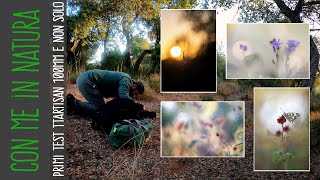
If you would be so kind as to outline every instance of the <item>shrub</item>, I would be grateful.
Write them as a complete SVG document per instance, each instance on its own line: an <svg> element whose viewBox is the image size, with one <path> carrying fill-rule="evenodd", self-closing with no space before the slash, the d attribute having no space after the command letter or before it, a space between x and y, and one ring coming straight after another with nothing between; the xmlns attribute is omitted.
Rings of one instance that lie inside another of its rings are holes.
<svg viewBox="0 0 320 180"><path fill-rule="evenodd" d="M212 95L208 94L204 94L200 95L200 100L203 101L213 101L213 99Z"/></svg>
<svg viewBox="0 0 320 180"><path fill-rule="evenodd" d="M144 93L140 96L140 100L150 100L155 98L156 97L156 93L149 85L146 81L142 80L142 81L144 85Z"/></svg>
<svg viewBox="0 0 320 180"><path fill-rule="evenodd" d="M76 84L76 82L78 75L75 73L71 73L71 75L69 77L68 82L72 84Z"/></svg>
<svg viewBox="0 0 320 180"><path fill-rule="evenodd" d="M149 78L146 79L146 80L150 87L152 89L156 92L159 93L160 91L160 75L158 74L152 74L154 75L150 75Z"/></svg>
<svg viewBox="0 0 320 180"><path fill-rule="evenodd" d="M101 64L101 68L104 69L112 70L113 71L118 70L119 67L122 67L123 59L124 61L124 55L119 51L121 50L112 50L107 53L104 53L102 59Z"/></svg>
<svg viewBox="0 0 320 180"><path fill-rule="evenodd" d="M217 79L219 82L224 80L227 78L225 77L226 71L225 72L226 65L226 59L224 54L218 52L217 55Z"/></svg>
<svg viewBox="0 0 320 180"><path fill-rule="evenodd" d="M234 93L238 93L239 89L238 85L236 83L225 81L221 82L218 85L218 94L223 95L221 96L226 96L230 95Z"/></svg>
<svg viewBox="0 0 320 180"><path fill-rule="evenodd" d="M244 79L242 80L238 80L239 85L242 87L277 87L286 86L286 85L288 82L284 80L276 79L267 79L263 80L251 79Z"/></svg>
<svg viewBox="0 0 320 180"><path fill-rule="evenodd" d="M310 97L310 110L313 111L320 111L320 94L318 94L312 93Z"/></svg>

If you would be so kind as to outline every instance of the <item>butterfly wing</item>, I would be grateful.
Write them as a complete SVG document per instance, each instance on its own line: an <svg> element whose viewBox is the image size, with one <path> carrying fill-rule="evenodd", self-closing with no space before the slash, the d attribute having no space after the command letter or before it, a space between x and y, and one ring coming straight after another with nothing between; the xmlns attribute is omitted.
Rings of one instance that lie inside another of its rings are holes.
<svg viewBox="0 0 320 180"><path fill-rule="evenodd" d="M292 112L288 113L284 113L283 115L289 122L293 123L297 121L297 119L301 118L300 117L300 114L299 113L295 113Z"/></svg>

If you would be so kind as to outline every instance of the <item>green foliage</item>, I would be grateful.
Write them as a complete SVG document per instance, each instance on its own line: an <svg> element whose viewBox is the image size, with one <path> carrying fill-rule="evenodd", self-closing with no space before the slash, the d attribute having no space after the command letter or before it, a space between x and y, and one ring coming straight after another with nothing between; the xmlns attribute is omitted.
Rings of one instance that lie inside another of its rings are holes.
<svg viewBox="0 0 320 180"><path fill-rule="evenodd" d="M293 158L293 155L290 153L284 153L280 151L274 151L272 155L272 162L279 164L286 162Z"/></svg>
<svg viewBox="0 0 320 180"><path fill-rule="evenodd" d="M158 74L154 74L150 76L146 79L146 81L150 87L152 89L156 92L159 93L160 91L160 75Z"/></svg>
<svg viewBox="0 0 320 180"><path fill-rule="evenodd" d="M102 69L113 70L117 70L122 67L123 59L124 61L124 55L119 51L121 50L112 50L107 53L104 53L102 59L101 63L101 67Z"/></svg>
<svg viewBox="0 0 320 180"><path fill-rule="evenodd" d="M76 84L76 82L78 75L75 73L71 73L71 74L68 81L70 82L68 83L75 84Z"/></svg>
<svg viewBox="0 0 320 180"><path fill-rule="evenodd" d="M320 94L311 93L310 102L310 110L313 111L320 111Z"/></svg>
<svg viewBox="0 0 320 180"><path fill-rule="evenodd" d="M160 71L160 44L156 44L154 48L153 47L151 56L153 65L153 69L152 71L156 73L159 73Z"/></svg>
<svg viewBox="0 0 320 180"><path fill-rule="evenodd" d="M147 81L143 78L135 78L141 80L142 80L142 81L144 85L144 93L138 98L141 100L151 100L155 98L157 94L154 89L152 89L149 85L148 81Z"/></svg>
<svg viewBox="0 0 320 180"><path fill-rule="evenodd" d="M92 53L94 52L93 48L97 48L101 41L108 43L115 40L109 38L113 34L117 34L113 37L125 39L126 43L126 49L131 48L132 56L133 56L132 60L136 60L142 52L143 50L151 48L151 44L146 39L142 38L143 33L148 32L152 40L156 40L152 52L151 59L144 59L141 68L144 69L142 73L159 72L159 67L160 47L158 47L160 42L160 10L163 8L181 8L186 9L194 7L198 4L196 0L176 0L178 1L158 0L145 1L141 0L134 0L123 3L122 1L110 0L93 1L89 0L67 0L68 7L67 25L68 33L68 41L71 42L68 51L72 52L76 60L82 64L75 64L77 70L81 66L85 65L88 60L91 59ZM106 61L106 55L103 59L102 66L104 68L115 69L123 62L115 62L114 59L124 59L119 57L119 53L110 52L108 55L110 60ZM133 35L133 31L138 31L140 36ZM145 25L146 29L141 29L138 24ZM133 61L131 61L132 66ZM125 71L130 71L129 69Z"/></svg>
<svg viewBox="0 0 320 180"><path fill-rule="evenodd" d="M301 87L301 81L299 80L294 80L276 79L264 79L260 80L254 79L241 79L237 80L236 80L242 88L246 88L261 87Z"/></svg>
<svg viewBox="0 0 320 180"><path fill-rule="evenodd" d="M148 100L153 99L157 96L160 91L160 75L156 73L154 74L148 75L144 74L139 71L138 73L135 73L131 70L132 71L128 72L133 79L140 80L142 81L145 87L145 91L141 97L139 98Z"/></svg>
<svg viewBox="0 0 320 180"><path fill-rule="evenodd" d="M131 49L131 53L133 57L138 57L143 51L144 50L150 49L151 46L147 39L144 38L139 36L133 36L132 38Z"/></svg>
<svg viewBox="0 0 320 180"><path fill-rule="evenodd" d="M316 94L320 94L320 73L319 71L316 77L316 79L314 85L313 93Z"/></svg>
<svg viewBox="0 0 320 180"><path fill-rule="evenodd" d="M281 80L277 79L279 80L273 79L260 80L252 79L245 79L241 80L237 80L240 86L243 87L279 87L284 86L285 82L286 81Z"/></svg>
<svg viewBox="0 0 320 180"><path fill-rule="evenodd" d="M226 74L226 70L225 72L226 66L226 58L224 54L219 52L217 54L217 78L218 82L223 81L227 78L225 76Z"/></svg>
<svg viewBox="0 0 320 180"><path fill-rule="evenodd" d="M101 69L101 65L98 63L88 63L85 68L86 71L94 69Z"/></svg>
<svg viewBox="0 0 320 180"><path fill-rule="evenodd" d="M132 60L136 60L135 61L131 61L131 64L134 65L136 64L138 59L142 57L139 57L143 54L144 50L150 50L151 46L151 45L148 40L142 37L138 36L134 36L132 37L131 50ZM152 70L153 64L153 60L150 53L146 53L148 54L145 54L139 66L138 72L134 72L134 73L143 74L147 74Z"/></svg>
<svg viewBox="0 0 320 180"><path fill-rule="evenodd" d="M229 0L225 0L215 1L212 0L208 1L202 1L199 3L200 7L207 8L216 8L220 7L226 10L235 7L239 8L239 16L238 20L241 22L257 22L261 21L266 22L276 22L280 23L289 22L288 17L284 16L274 1L260 1L256 0L256 1L247 0L239 1ZM314 6L303 6L301 14L302 19L308 19L314 22L314 21L319 22L320 16L319 12L320 6ZM294 10L297 4L297 1L281 0L290 8ZM317 20L313 19L315 16Z"/></svg>
<svg viewBox="0 0 320 180"><path fill-rule="evenodd" d="M316 79L315 82L313 92L311 92L310 103L310 110L313 111L320 111L320 74L318 74Z"/></svg>
<svg viewBox="0 0 320 180"><path fill-rule="evenodd" d="M106 35L105 31L108 26L109 22L101 21L101 19L107 20L107 14L103 12L105 9L109 9L111 5L111 3L108 4L109 6L106 5L101 2L100 3L95 1L87 0L83 0L79 1L75 0L74 3L69 2L72 0L68 0L68 4L70 4L70 9L74 9L78 6L79 12L72 16L67 17L68 25L68 34L72 35L74 38L79 39L86 40L86 38L91 37L91 39L95 42L99 40L100 39L104 39ZM84 43L86 42L85 40Z"/></svg>
<svg viewBox="0 0 320 180"><path fill-rule="evenodd" d="M87 70L84 67L86 66L83 66L76 71L70 67L72 66L70 65L68 65L67 68L67 81L72 84L76 84L76 81L79 75Z"/></svg>
<svg viewBox="0 0 320 180"><path fill-rule="evenodd" d="M199 97L201 101L212 101L215 99L211 96L213 95L207 94L202 94L204 95L200 95L200 97Z"/></svg>
<svg viewBox="0 0 320 180"><path fill-rule="evenodd" d="M190 9L196 6L197 4L197 0L174 0L172 1L164 1L162 2L167 2L168 4L168 8L171 9Z"/></svg>

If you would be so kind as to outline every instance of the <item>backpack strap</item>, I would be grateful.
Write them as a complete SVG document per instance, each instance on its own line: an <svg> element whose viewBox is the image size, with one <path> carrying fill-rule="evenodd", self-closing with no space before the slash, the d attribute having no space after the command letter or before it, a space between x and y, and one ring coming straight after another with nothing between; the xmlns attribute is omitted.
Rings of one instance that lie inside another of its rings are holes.
<svg viewBox="0 0 320 180"><path fill-rule="evenodd" d="M130 123L132 120L133 124L136 124L143 129L145 133L149 133L149 129L138 120L134 119L130 119Z"/></svg>
<svg viewBox="0 0 320 180"><path fill-rule="evenodd" d="M133 123L128 120L121 120L119 123L123 125L126 124L131 124Z"/></svg>
<svg viewBox="0 0 320 180"><path fill-rule="evenodd" d="M129 136L130 138L134 137L134 129L137 128L142 128L144 132L145 133L149 133L149 129L138 120L134 119L131 119L127 120L123 120L119 122L121 124L117 126L124 125L128 125L129 127Z"/></svg>
<svg viewBox="0 0 320 180"><path fill-rule="evenodd" d="M122 120L120 121L118 126L124 125L128 125L129 131L129 136L131 139L134 135L134 125L131 121L130 123L130 120Z"/></svg>

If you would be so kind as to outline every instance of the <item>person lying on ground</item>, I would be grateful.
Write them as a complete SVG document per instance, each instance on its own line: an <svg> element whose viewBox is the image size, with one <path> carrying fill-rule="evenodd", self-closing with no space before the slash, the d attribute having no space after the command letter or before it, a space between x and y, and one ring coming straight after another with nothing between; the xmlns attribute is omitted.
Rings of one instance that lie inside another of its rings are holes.
<svg viewBox="0 0 320 180"><path fill-rule="evenodd" d="M98 111L101 106L105 104L104 98L114 98L137 99L144 91L144 86L142 82L137 80L133 80L127 73L105 70L94 69L85 72L79 75L76 82L78 88L80 92L83 96L88 102L83 102L74 98L74 96L70 94L67 95L67 98L68 114L92 114Z"/></svg>

